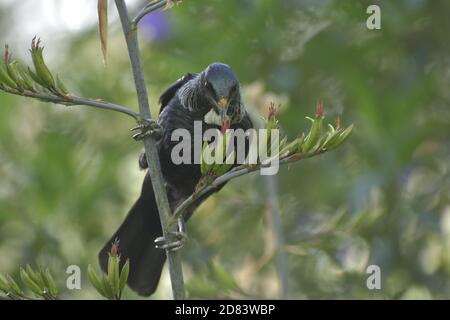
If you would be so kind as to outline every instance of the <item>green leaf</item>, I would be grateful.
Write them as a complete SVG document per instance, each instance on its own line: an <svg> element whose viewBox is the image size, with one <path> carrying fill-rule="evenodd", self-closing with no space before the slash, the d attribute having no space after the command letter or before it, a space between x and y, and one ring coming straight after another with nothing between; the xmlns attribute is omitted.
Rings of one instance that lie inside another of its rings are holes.
<svg viewBox="0 0 450 320"><path fill-rule="evenodd" d="M28 275L31 279L34 282L42 288L46 287L45 286L45 282L43 280L43 279L39 273L34 271L28 263L25 268L25 270Z"/></svg>
<svg viewBox="0 0 450 320"><path fill-rule="evenodd" d="M37 74L40 79L42 79L45 88L55 88L55 81L52 74L45 63L43 56L43 47L40 46L40 39L36 42L33 38L32 45L31 50L30 50L32 58L33 63Z"/></svg>
<svg viewBox="0 0 450 320"><path fill-rule="evenodd" d="M109 282L108 277L104 276L103 276L101 280L102 286L104 289L105 296L107 299L114 300L116 299L112 286L113 285Z"/></svg>
<svg viewBox="0 0 450 320"><path fill-rule="evenodd" d="M88 277L91 283L98 292L98 293L107 298L105 290L103 286L103 284L100 278L99 278L91 265L88 265Z"/></svg>
<svg viewBox="0 0 450 320"><path fill-rule="evenodd" d="M23 87L22 80L17 69L18 61L13 61L6 65L6 67L8 74L13 81L15 82L18 87Z"/></svg>
<svg viewBox="0 0 450 320"><path fill-rule="evenodd" d="M128 258L121 271L120 276L120 280L119 291L122 292L127 282L127 281L129 274L130 264Z"/></svg>
<svg viewBox="0 0 450 320"><path fill-rule="evenodd" d="M58 76L57 74L56 76L56 89L61 93L65 95L67 95L69 92L66 87L63 83Z"/></svg>
<svg viewBox="0 0 450 320"><path fill-rule="evenodd" d="M43 295L44 290L34 281L32 279L28 273L22 268L20 268L20 275L23 283L35 293L36 295L41 296Z"/></svg>
<svg viewBox="0 0 450 320"><path fill-rule="evenodd" d="M316 144L320 138L321 135L322 125L323 118L319 116L315 116L317 117L314 119L307 117L307 119L312 121L312 124L309 132L302 146L302 152L309 152Z"/></svg>
<svg viewBox="0 0 450 320"><path fill-rule="evenodd" d="M48 268L44 270L46 271L41 272L41 274L47 287L49 292L53 297L57 297L58 293L58 290L55 282L51 274L49 269Z"/></svg>
<svg viewBox="0 0 450 320"><path fill-rule="evenodd" d="M4 277L1 273L0 275L0 290L4 291L5 292L9 292L9 285L8 281L5 276Z"/></svg>
<svg viewBox="0 0 450 320"><path fill-rule="evenodd" d="M28 72L30 76L35 82L36 83L43 87L44 89L46 86L46 85L44 81L35 73L28 67Z"/></svg>
<svg viewBox="0 0 450 320"><path fill-rule="evenodd" d="M330 150L337 147L343 143L349 137L352 132L354 125L352 124L344 130L338 132L333 140L326 143L325 146L328 150Z"/></svg>
<svg viewBox="0 0 450 320"><path fill-rule="evenodd" d="M118 256L114 256L110 255L108 261L108 275L107 275L109 283L111 284L112 289L115 295L119 290L120 285L119 280L119 264L120 260Z"/></svg>
<svg viewBox="0 0 450 320"><path fill-rule="evenodd" d="M23 292L13 278L9 275L6 276L6 277L8 281L9 285L9 287L14 294L19 295L23 295Z"/></svg>
<svg viewBox="0 0 450 320"><path fill-rule="evenodd" d="M5 65L3 64L5 63L0 62L0 83L7 86L8 87L13 88L13 89L17 87L16 83L11 78L8 73Z"/></svg>

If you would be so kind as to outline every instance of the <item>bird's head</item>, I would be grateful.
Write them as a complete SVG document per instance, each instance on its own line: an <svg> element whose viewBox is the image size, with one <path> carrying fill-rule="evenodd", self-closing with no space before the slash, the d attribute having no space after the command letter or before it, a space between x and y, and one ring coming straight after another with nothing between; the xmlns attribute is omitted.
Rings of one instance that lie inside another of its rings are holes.
<svg viewBox="0 0 450 320"><path fill-rule="evenodd" d="M201 91L207 105L205 107L209 109L208 116L211 119L215 118L218 123L214 123L221 126L228 122L228 124L238 122L242 119L240 85L235 73L228 65L221 63L212 63L201 73Z"/></svg>

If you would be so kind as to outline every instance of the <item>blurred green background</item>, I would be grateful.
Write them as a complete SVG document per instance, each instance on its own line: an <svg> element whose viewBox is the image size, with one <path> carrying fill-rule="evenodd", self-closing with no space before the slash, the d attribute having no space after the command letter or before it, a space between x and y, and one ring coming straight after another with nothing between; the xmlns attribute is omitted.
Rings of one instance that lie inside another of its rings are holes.
<svg viewBox="0 0 450 320"><path fill-rule="evenodd" d="M141 48L153 112L157 114L157 96L173 81L189 71L202 71L210 62L220 61L232 65L241 80L246 103L263 111L270 101L283 104L280 120L287 135L293 137L308 126L305 116L313 114L316 100L323 99L328 121L340 115L344 124L354 123L356 128L350 140L337 150L316 158L281 168L278 179L284 245L281 249L287 260L287 288L281 288L276 260L277 251L263 179L256 174L237 179L203 205L188 223L189 242L181 252L189 298L279 298L285 289L290 299L397 299L402 298L437 299L450 297L450 43L448 39L450 2L441 0L355 1L319 0L187 0L169 11L148 16L140 28ZM0 93L0 272L17 275L18 267L27 263L44 265L51 268L61 287L65 288L65 269L72 264L79 265L83 272L82 290L63 290L63 298L99 298L86 277L87 264L97 265L96 253L116 229L138 195L144 173L138 170L137 160L142 144L133 142L129 130L134 123L123 115L81 107L56 106ZM28 44L35 33L43 39L50 68L59 74L71 91L81 96L98 98L136 108L135 95L125 46L114 6L110 3L109 63L106 69L102 65L96 22L96 1L14 1L0 0L0 43L8 42L14 55L27 61ZM366 8L373 3L380 5L382 30L368 30ZM382 290L368 290L366 268L373 263L381 268ZM166 271L154 298L171 298L169 279ZM135 12L146 1L130 1L130 11ZM68 5L83 7L81 11L67 9ZM125 298L138 297L128 289Z"/></svg>

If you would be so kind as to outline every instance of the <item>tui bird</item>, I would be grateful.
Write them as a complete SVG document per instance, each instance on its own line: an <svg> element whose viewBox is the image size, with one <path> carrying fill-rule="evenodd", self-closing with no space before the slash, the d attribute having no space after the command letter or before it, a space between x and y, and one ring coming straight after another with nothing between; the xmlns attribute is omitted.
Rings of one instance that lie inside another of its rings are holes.
<svg viewBox="0 0 450 320"><path fill-rule="evenodd" d="M172 211L193 193L201 175L199 162L190 161L193 164L174 164L171 159L171 150L179 141L171 141L171 135L174 130L180 128L187 129L194 137L194 121L202 121L202 130L213 128L220 128L226 121L232 129L241 129L246 130L253 127L249 114L241 101L240 85L235 73L228 65L220 63L212 63L201 74L189 73L184 76L171 85L160 97L160 111L158 123L161 129L161 134L157 141L158 152L170 206ZM108 257L112 242L117 238L120 242L121 263L130 260L130 271L127 285L139 295L146 296L153 294L157 287L166 257L165 251L155 247L155 239L162 235L162 230L155 198L149 173L147 172L143 184L141 194L128 213L126 219L100 252L99 257L101 267L106 273ZM193 212L210 194L198 199L194 205L185 215L185 220L189 219ZM139 164L142 169L147 169L147 163L144 154L140 156ZM193 150L193 138L191 141Z"/></svg>

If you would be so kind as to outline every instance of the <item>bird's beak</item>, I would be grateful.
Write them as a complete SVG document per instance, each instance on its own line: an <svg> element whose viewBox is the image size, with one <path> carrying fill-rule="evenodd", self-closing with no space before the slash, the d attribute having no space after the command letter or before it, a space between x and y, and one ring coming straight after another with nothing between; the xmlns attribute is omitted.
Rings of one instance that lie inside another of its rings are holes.
<svg viewBox="0 0 450 320"><path fill-rule="evenodd" d="M217 103L218 106L220 110L225 110L225 112L228 107L229 103L229 102L227 98L225 97L220 97L220 98Z"/></svg>
<svg viewBox="0 0 450 320"><path fill-rule="evenodd" d="M224 97L220 97L220 98L217 103L218 109L222 124L222 130L225 130L229 128L230 124L230 118L227 114L228 106L229 106L229 102L228 98Z"/></svg>

